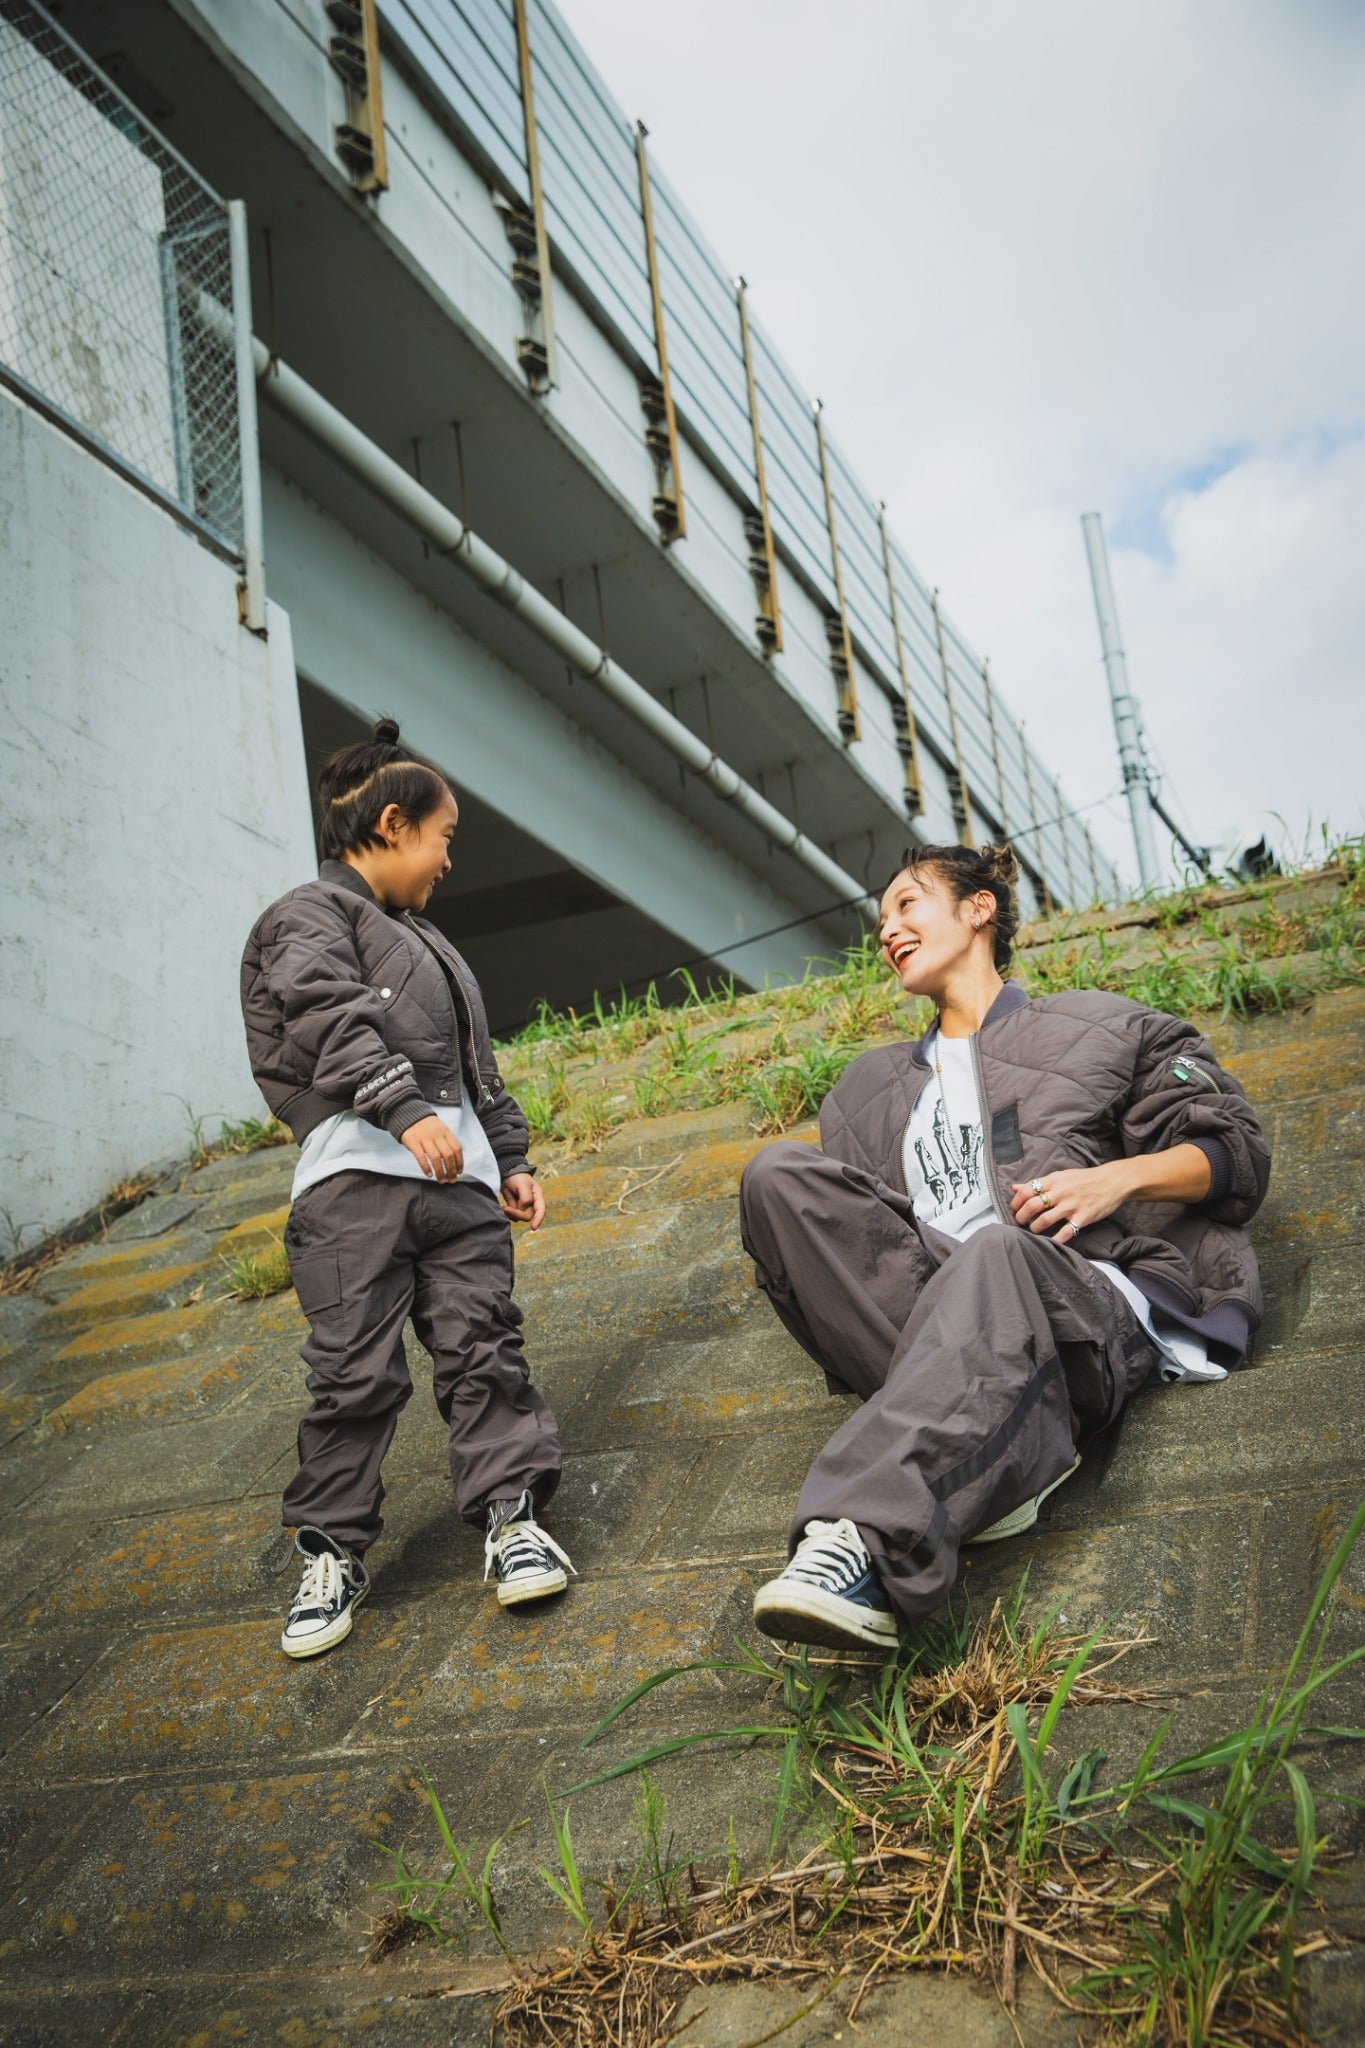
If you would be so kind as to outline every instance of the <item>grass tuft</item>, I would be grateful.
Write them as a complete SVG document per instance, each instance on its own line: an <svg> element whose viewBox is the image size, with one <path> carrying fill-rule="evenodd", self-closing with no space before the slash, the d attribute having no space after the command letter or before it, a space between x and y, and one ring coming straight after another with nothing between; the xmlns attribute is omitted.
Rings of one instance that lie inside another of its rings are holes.
<svg viewBox="0 0 1365 2048"><path fill-rule="evenodd" d="M906 1001L869 935L834 961L812 961L803 979L744 996L730 986L703 995L689 976L678 977L683 1000L665 1003L654 984L640 997L595 998L588 1010L556 1013L542 1005L533 1022L501 1049L505 1072L528 1113L536 1139L566 1159L599 1149L611 1131L628 1121L737 1102L748 1106L756 1133L776 1134L809 1117L852 1058L872 1044L921 1032L929 1020L928 1005ZM1365 835L1329 847L1325 866L1228 890L1195 881L1163 899L1098 914L1065 915L1025 933L1016 971L1031 995L1077 988L1108 990L1176 1015L1217 1020L1291 1009L1325 989L1365 984Z"/></svg>
<svg viewBox="0 0 1365 2048"><path fill-rule="evenodd" d="M291 1133L285 1125L272 1116L265 1118L246 1118L239 1121L222 1120L217 1141L210 1141L204 1136L203 1121L188 1111L191 1133L191 1162L196 1169L222 1157L248 1154L292 1143Z"/></svg>
<svg viewBox="0 0 1365 2048"><path fill-rule="evenodd" d="M273 1237L268 1246L261 1250L241 1252L224 1261L226 1272L226 1294L233 1299L264 1299L287 1288L293 1283L287 1254L282 1240Z"/></svg>
<svg viewBox="0 0 1365 2048"><path fill-rule="evenodd" d="M569 1789L566 1798L638 1771L640 1855L627 1881L591 1885L572 1843L567 1805L551 1814L560 1867L540 1877L578 1927L578 1944L546 1968L519 1964L496 1929L512 1971L495 2022L505 2048L557 2048L561 2042L663 2048L684 1995L698 1983L751 1978L815 1983L813 2002L845 1982L849 2023L874 1984L902 1970L965 1968L989 1978L1009 2011L1016 2005L1020 1970L1032 1970L1070 2013L1089 2017L1112 2048L1307 2048L1295 2004L1298 1961L1331 1943L1322 1924L1310 1928L1325 1843L1302 1749L1311 1735L1365 1740L1365 1729L1311 1729L1308 1718L1321 1690L1365 1657L1365 1646L1334 1655L1328 1645L1338 1582L1365 1523L1362 1502L1321 1580L1290 1663L1244 1727L1190 1755L1167 1757L1170 1715L1158 1724L1132 1776L1102 1787L1103 1751L1085 1739L1085 1709L1118 1702L1150 1706L1153 1696L1111 1674L1143 1640L1061 1630L1055 1612L1030 1629L1023 1621L1024 1582L982 1622L951 1606L880 1665L800 1652L768 1658L741 1647L733 1658L662 1670L634 1687L585 1740L587 1747L655 1690L683 1675L730 1673L764 1688L766 1713L742 1725L668 1738ZM770 1844L774 1854L789 1810L798 1802L823 1816L824 1839L792 1865L745 1877L731 1827L712 1878L663 1838L664 1802L647 1773L655 1761L717 1742L770 1742L780 1756ZM467 1924L473 1854L457 1850L443 1876L424 1880L402 1866L401 1908L453 1888L467 1908L455 1924L427 1910L430 1931L451 1939ZM490 1921L494 1843L482 1863Z"/></svg>

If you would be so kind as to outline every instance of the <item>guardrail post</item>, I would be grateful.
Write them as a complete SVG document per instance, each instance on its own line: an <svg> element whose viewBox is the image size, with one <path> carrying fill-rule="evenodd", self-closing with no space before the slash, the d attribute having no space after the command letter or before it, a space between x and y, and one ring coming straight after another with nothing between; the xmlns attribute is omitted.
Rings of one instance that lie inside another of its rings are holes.
<svg viewBox="0 0 1365 2048"><path fill-rule="evenodd" d="M658 486L653 503L653 515L666 544L686 536L685 510L678 452L678 439L668 359L663 300L657 257L645 125L641 120L636 124L635 139L641 199L641 213L655 333L658 376L642 384L641 395L647 421L645 440L658 472Z"/></svg>
<svg viewBox="0 0 1365 2048"><path fill-rule="evenodd" d="M970 796L965 774L949 666L938 598L938 591L936 586L931 595L931 606L954 757L954 766L948 773L949 791L955 822L963 844L970 848L975 848L970 816Z"/></svg>
<svg viewBox="0 0 1365 2048"><path fill-rule="evenodd" d="M544 204L534 97L532 58L526 0L513 0L530 198L530 210L534 252L535 292L528 291L529 278L519 278L514 263L514 278L530 312L538 312L540 333L523 336L518 343L518 357L532 387L554 388L558 382L552 298L551 266ZM515 246L516 240L510 220L506 224Z"/></svg>
<svg viewBox="0 0 1365 2048"><path fill-rule="evenodd" d="M1025 730L1021 722L1018 729L1035 850L1037 876L1042 892L1042 908L1045 916L1051 916L1056 906L1048 880L1044 855L1042 829L1039 817L1029 749Z"/></svg>
<svg viewBox="0 0 1365 2048"><path fill-rule="evenodd" d="M746 300L747 284L741 275L734 280L754 451L755 478L758 512L745 518L745 532L749 547L749 565L758 597L759 611L754 628L765 655L780 652L783 644L774 547L765 477L762 437Z"/></svg>
<svg viewBox="0 0 1365 2048"><path fill-rule="evenodd" d="M241 489L244 578L238 590L242 622L250 630L264 635L266 624L263 517L251 301L247 213L242 200L228 201L228 211L233 333Z"/></svg>
<svg viewBox="0 0 1365 2048"><path fill-rule="evenodd" d="M877 507L883 562L887 580L888 600L902 694L898 715L895 719L897 748L902 758L904 773L904 807L909 821L923 812L923 795L918 752L918 740L908 668L901 631L899 607L883 501Z"/></svg>

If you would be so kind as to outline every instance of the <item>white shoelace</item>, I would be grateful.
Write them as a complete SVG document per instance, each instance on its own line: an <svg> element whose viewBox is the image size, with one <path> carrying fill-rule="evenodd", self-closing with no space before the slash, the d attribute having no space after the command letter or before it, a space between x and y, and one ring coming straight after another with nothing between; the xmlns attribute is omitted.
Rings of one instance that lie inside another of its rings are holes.
<svg viewBox="0 0 1365 2048"><path fill-rule="evenodd" d="M309 1607L327 1608L338 1603L343 1587L343 1570L341 1561L329 1552L322 1552L313 1558L306 1567L294 1604L293 1613Z"/></svg>
<svg viewBox="0 0 1365 2048"><path fill-rule="evenodd" d="M548 1550L576 1576L576 1570L566 1552L535 1521L511 1520L502 1524L496 1533L487 1537L485 1547L485 1582L493 1570L501 1552L505 1571L509 1574L520 1570L541 1568L544 1559L538 1554Z"/></svg>
<svg viewBox="0 0 1365 2048"><path fill-rule="evenodd" d="M857 1526L847 1518L834 1522L814 1520L806 1525L806 1532L783 1575L838 1588L854 1584L869 1567L870 1557Z"/></svg>

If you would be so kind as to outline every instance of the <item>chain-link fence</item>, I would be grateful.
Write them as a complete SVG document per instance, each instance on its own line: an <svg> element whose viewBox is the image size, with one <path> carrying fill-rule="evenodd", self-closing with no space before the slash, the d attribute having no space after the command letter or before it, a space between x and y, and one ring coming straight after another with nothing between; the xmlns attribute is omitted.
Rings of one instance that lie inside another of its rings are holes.
<svg viewBox="0 0 1365 2048"><path fill-rule="evenodd" d="M235 554L242 552L243 501L228 210L38 6L26 0L0 0L0 370L189 514Z"/></svg>

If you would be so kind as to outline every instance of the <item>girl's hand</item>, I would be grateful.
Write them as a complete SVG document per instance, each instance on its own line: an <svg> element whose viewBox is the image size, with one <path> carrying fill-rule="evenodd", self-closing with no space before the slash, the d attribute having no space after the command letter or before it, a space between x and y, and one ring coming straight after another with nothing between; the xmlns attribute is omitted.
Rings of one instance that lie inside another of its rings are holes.
<svg viewBox="0 0 1365 2048"><path fill-rule="evenodd" d="M546 1214L546 1202L543 1190L538 1181L528 1172L509 1176L502 1184L501 1199L503 1209L510 1219L529 1223L533 1231L539 1228Z"/></svg>
<svg viewBox="0 0 1365 2048"><path fill-rule="evenodd" d="M1036 1183L1013 1184L1012 1211L1016 1221L1036 1234L1054 1234L1060 1243L1070 1244L1086 1226L1105 1219L1134 1194L1132 1160L1121 1160L1086 1169L1066 1169L1041 1175Z"/></svg>
<svg viewBox="0 0 1365 2048"><path fill-rule="evenodd" d="M443 1183L455 1182L463 1170L464 1163L462 1146L439 1116L433 1113L402 1132L400 1142L417 1160L425 1175Z"/></svg>

